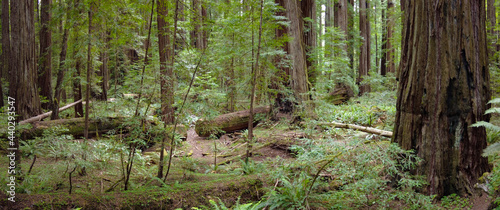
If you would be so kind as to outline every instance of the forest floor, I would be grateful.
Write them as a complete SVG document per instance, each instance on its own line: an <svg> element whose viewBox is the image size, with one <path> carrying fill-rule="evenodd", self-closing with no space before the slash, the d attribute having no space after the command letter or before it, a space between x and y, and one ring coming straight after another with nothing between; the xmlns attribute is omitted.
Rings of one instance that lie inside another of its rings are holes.
<svg viewBox="0 0 500 210"><path fill-rule="evenodd" d="M483 192L471 197L460 197L453 195L438 199L415 192L415 188L421 185L417 177L407 176L405 170L397 171L398 176L403 176L404 183L394 184L391 180L391 170L400 170L403 164L413 164L397 158L403 152L391 146L389 138L347 129L334 128L319 124L323 122L339 121L391 131L394 108L392 98L384 94L339 106L327 106L318 113L318 120L306 119L297 125L292 123L290 118L278 121L264 120L254 129L254 141L249 148L245 130L225 134L216 139L200 138L191 126L186 135L175 150L171 169L165 183L157 178L160 148L157 144L136 153L130 177L129 189L125 191L123 179L129 148L120 135L105 135L85 141L62 135L54 135L37 139L33 142L47 142L45 146L31 147L34 152L24 157L21 166L26 173L34 159L32 154L39 154L32 170L16 187L16 203L8 202L6 193L0 193L0 209L237 209L238 204L254 204L255 209L274 206L278 209L296 209L300 208L319 209L466 209L485 210L492 207L492 198ZM84 175L80 167L74 173L70 173L76 165L87 167ZM8 166L8 158L0 158L0 166ZM0 188L5 189L8 180L2 178ZM88 160L80 159L81 151L86 151ZM249 161L244 161L248 149L251 154ZM0 173L7 174L6 167L1 167ZM0 150L1 156L6 155L6 150ZM163 153L168 157L169 147Z"/></svg>

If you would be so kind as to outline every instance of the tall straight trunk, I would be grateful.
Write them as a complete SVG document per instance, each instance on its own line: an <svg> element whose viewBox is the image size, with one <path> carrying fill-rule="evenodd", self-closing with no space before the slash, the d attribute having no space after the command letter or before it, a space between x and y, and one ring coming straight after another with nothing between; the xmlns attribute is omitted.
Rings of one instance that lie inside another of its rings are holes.
<svg viewBox="0 0 500 210"><path fill-rule="evenodd" d="M290 22L287 32L288 36L292 38L289 44L289 52L293 61L293 67L290 73L291 79L290 84L298 103L301 103L308 100L309 98L307 94L308 88L307 68L306 61L306 52L304 47L303 32L303 21L301 20L301 16L299 8L299 4L298 0L284 0L285 8L287 12L287 17Z"/></svg>
<svg viewBox="0 0 500 210"><path fill-rule="evenodd" d="M328 33L330 27L334 26L335 17L334 0L326 0L325 9L325 33ZM326 35L324 42L325 40L325 57L329 57L332 56L331 51L331 50L333 46L331 43L334 41L330 39Z"/></svg>
<svg viewBox="0 0 500 210"><path fill-rule="evenodd" d="M355 72L354 69L355 69L354 60L354 49L353 38L354 38L351 32L354 28L354 0L348 0L348 10L347 14L348 26L347 40L349 41L347 46L348 50L349 63L353 73Z"/></svg>
<svg viewBox="0 0 500 210"><path fill-rule="evenodd" d="M40 46L38 79L38 83L40 90L40 96L45 98L49 101L41 104L42 108L50 110L53 102L52 93L52 37L51 39L52 34L50 25L51 17L51 8L52 0L41 0L41 28L39 34Z"/></svg>
<svg viewBox="0 0 500 210"><path fill-rule="evenodd" d="M206 49L208 45L208 35L207 24L208 20L207 7L206 9L207 5L203 0L201 1L200 17L201 28L199 31L198 36L198 41L200 41L200 45L199 45L198 49Z"/></svg>
<svg viewBox="0 0 500 210"><path fill-rule="evenodd" d="M55 86L54 103L52 109L51 121L52 120L59 119L59 107L61 100L61 94L63 90L62 86L65 73L66 69L65 63L66 59L67 49L68 32L69 34L68 28L63 26L64 28L62 43L62 48L60 54L60 61L59 68L57 73L56 88Z"/></svg>
<svg viewBox="0 0 500 210"><path fill-rule="evenodd" d="M485 127L471 127L476 121L489 121L489 116L484 114L491 95L490 91L487 46L485 0L462 0L452 1L416 0L404 2L404 22L401 61L398 73L400 82L398 89L397 109L393 141L398 143L403 149L412 150L424 160L413 172L419 175L426 175L429 185L422 190L428 194L435 194L439 197L454 193L459 194L474 193L474 186L483 173L489 170L487 158L480 156L487 144Z"/></svg>
<svg viewBox="0 0 500 210"><path fill-rule="evenodd" d="M2 34L2 64L1 68L2 77L0 78L8 79L9 68L10 58L11 60L10 53L11 49L10 26L10 0L2 0L2 12L1 16Z"/></svg>
<svg viewBox="0 0 500 210"><path fill-rule="evenodd" d="M200 10L200 5L199 0L191 0L192 5L191 3L192 9L191 7L192 12L191 16L192 16L191 20L191 24L193 27L193 31L190 32L190 38L191 44L192 46L198 48L196 49L201 49L201 40L199 40L200 36L200 25L201 21Z"/></svg>
<svg viewBox="0 0 500 210"><path fill-rule="evenodd" d="M165 0L159 0L157 6L157 15L158 39L159 53L160 63L161 85L161 104L162 118L165 124L165 125L174 123L173 95L173 69L168 63L171 57L171 44L168 27L166 19L168 15L168 2ZM158 178L163 178L163 173L164 158L163 152L160 152L160 161L158 173ZM162 148L164 148L165 139L169 137L166 135L162 141Z"/></svg>
<svg viewBox="0 0 500 210"><path fill-rule="evenodd" d="M11 55L9 74L9 96L15 99L14 107L18 116L15 121L20 121L41 113L40 102L37 86L37 72L35 66L35 37L34 14L34 2L30 0L19 0L11 2L11 18L10 20L12 32L12 44ZM16 168L16 175L19 175L21 171L21 152L15 152ZM15 138L13 146L19 150L19 138Z"/></svg>
<svg viewBox="0 0 500 210"><path fill-rule="evenodd" d="M388 0L387 3L387 9L381 14L383 14L382 18L384 23L384 33L382 39L383 44L382 45L381 70L381 75L385 76L386 74L390 72L394 73L395 71L394 54L394 50L392 45L391 42L393 35L393 21L390 15L391 15L393 11L392 10L394 7L392 0Z"/></svg>
<svg viewBox="0 0 500 210"><path fill-rule="evenodd" d="M490 50L490 58L493 58L492 62L495 62L499 59L494 55L500 50L500 46L498 43L498 32L495 30L496 26L496 13L495 0L487 0L487 18L490 26L489 33L492 38L490 41L491 45L488 45Z"/></svg>
<svg viewBox="0 0 500 210"><path fill-rule="evenodd" d="M101 34L105 47L102 49L99 55L99 59L101 62L101 64L98 71L97 70L97 75L101 77L101 81L97 84L101 87L102 92L98 93L94 93L94 94L97 99L102 101L106 101L108 97L107 94L109 87L109 70L108 65L109 57L108 53L110 37L110 32L106 30L106 31Z"/></svg>
<svg viewBox="0 0 500 210"><path fill-rule="evenodd" d="M316 5L315 0L301 0L300 2L302 19L305 20L307 19L312 21L304 21L304 30L303 37L305 45L306 55L306 63L308 72L308 79L311 84L315 83L317 75L318 74L315 69L316 64L314 62L313 50L316 48L316 43L317 41L315 23L316 25Z"/></svg>
<svg viewBox="0 0 500 210"><path fill-rule="evenodd" d="M9 78L8 77L10 58L11 60L10 53L10 22L10 11L9 0L2 0L1 13L2 37L2 41L1 39L2 45L1 65L0 74L0 79L4 78L5 79ZM3 94L3 90L1 82L0 83L0 107L4 106Z"/></svg>
<svg viewBox="0 0 500 210"><path fill-rule="evenodd" d="M359 26L361 33L361 37L363 37L362 45L360 49L359 66L359 72L357 82L360 86L360 95L371 91L369 85L361 85L363 80L363 76L367 76L370 70L371 62L370 50L371 42L371 37L370 24L368 14L368 8L370 8L368 0L360 0L359 3L360 12L359 13Z"/></svg>
<svg viewBox="0 0 500 210"><path fill-rule="evenodd" d="M290 69L287 64L286 55L276 55L274 59L274 63L278 70L276 76L272 78L271 84L272 88L277 92L274 105L279 111L284 113L291 112L293 109L292 103L288 100L289 96L284 92L283 87L290 87ZM281 40L286 37L287 31L285 26L280 25L275 31L276 39ZM289 42L284 42L282 48L282 49L286 54L290 54L289 47ZM285 0L275 0L275 3L283 8L285 5ZM279 10L276 12L276 16L286 16L286 12L283 10Z"/></svg>
<svg viewBox="0 0 500 210"><path fill-rule="evenodd" d="M84 139L88 139L89 120L90 102L90 98L91 78L93 73L92 58L92 50L91 52L92 44L91 42L92 38L92 22L93 14L95 7L94 3L91 1L89 2L90 6L90 7L88 11L88 35L87 56L87 62L86 83L86 87L85 102L86 100L85 109L85 118Z"/></svg>

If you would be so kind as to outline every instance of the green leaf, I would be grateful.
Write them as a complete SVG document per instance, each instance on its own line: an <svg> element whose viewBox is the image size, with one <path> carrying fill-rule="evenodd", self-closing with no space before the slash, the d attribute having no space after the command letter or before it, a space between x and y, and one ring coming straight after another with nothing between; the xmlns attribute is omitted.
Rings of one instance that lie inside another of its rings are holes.
<svg viewBox="0 0 500 210"><path fill-rule="evenodd" d="M480 127L482 126L488 129L490 129L494 131L500 131L500 127L492 124L488 122L482 121L475 123L472 125L470 126L475 127Z"/></svg>
<svg viewBox="0 0 500 210"><path fill-rule="evenodd" d="M486 110L485 114L496 113L500 113L500 108L494 107L495 108L491 108L487 110Z"/></svg>
<svg viewBox="0 0 500 210"><path fill-rule="evenodd" d="M500 154L500 142L496 142L498 143L495 143L489 146L485 149L484 148L483 155L484 157L491 156L495 155Z"/></svg>
<svg viewBox="0 0 500 210"><path fill-rule="evenodd" d="M500 103L500 98L496 98L491 100L487 103L491 104L495 104Z"/></svg>

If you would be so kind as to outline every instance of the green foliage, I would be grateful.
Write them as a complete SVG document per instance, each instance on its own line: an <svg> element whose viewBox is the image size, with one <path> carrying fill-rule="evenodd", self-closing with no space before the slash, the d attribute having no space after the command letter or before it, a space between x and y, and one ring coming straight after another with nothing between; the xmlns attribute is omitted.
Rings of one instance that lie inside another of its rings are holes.
<svg viewBox="0 0 500 210"><path fill-rule="evenodd" d="M451 195L443 197L441 200L441 206L446 209L470 209L472 208L472 204L470 203L468 198L462 198L459 196L455 194L451 194Z"/></svg>
<svg viewBox="0 0 500 210"><path fill-rule="evenodd" d="M301 146L296 146L292 149L297 153L296 161L289 165L278 167L270 174L272 178L279 181L278 187L268 193L269 199L263 202L262 206L267 206L271 209L293 208L298 209L312 207L347 208L363 208L367 207L384 208L390 208L396 198L402 202L397 205L402 205L410 209L432 208L432 197L413 192L417 188L426 186L425 178L414 176L409 173L421 160L410 151L404 151L395 144L380 142L372 142L361 139L353 138L344 142L333 139L323 139L319 145L313 140L304 139ZM320 168L325 162L327 167L318 173L323 177L311 187L314 177L310 174L316 174ZM310 187L312 191L307 201L306 194Z"/></svg>

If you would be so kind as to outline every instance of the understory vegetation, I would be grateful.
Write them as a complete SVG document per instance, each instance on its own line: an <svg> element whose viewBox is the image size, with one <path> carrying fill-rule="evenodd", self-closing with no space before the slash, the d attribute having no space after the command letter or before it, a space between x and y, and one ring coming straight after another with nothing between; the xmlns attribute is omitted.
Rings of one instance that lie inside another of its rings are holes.
<svg viewBox="0 0 500 210"><path fill-rule="evenodd" d="M236 158L226 164L214 164L213 157L205 158L193 157L190 142L177 137L171 176L164 182L156 176L159 157L158 150L151 151L150 146L161 141L155 134L162 132L161 122L153 120L158 125L148 124L140 128L140 118L123 126L134 127L126 134L120 134L120 129L112 130L105 134L86 141L69 135L60 135L66 128L56 127L45 130L44 135L35 139L22 141L24 179L17 189L17 193L38 198L31 201L31 205L46 208L60 207L65 208L108 206L114 208L156 207L194 209L344 209L350 208L363 209L369 208L384 209L453 209L472 208L471 200L451 194L437 201L431 196L427 196L414 191L425 186L425 177L414 176L409 173L421 160L409 151L404 151L387 138L351 130L319 125L317 120L307 119L301 124L290 124L285 118L278 121L267 120L259 124L255 132L256 142L251 145L255 148L282 148L280 155L273 157L259 150L254 152L252 159ZM334 106L324 103L317 103L316 110L320 121L339 121L392 130L394 110L394 91L385 91L356 98L344 105ZM239 137L224 141L220 139L202 140L210 153L220 154L219 163L240 152L236 147L246 141L244 131ZM492 147L486 152L494 166L493 171L483 179L492 196L498 193L498 150L493 150L498 141L498 130L491 129L489 134ZM121 112L127 112L127 108L118 104L127 104L127 98L114 103L95 103L96 107L103 106L114 107ZM127 199L122 196L128 173L129 177L127 195L136 199ZM184 118L186 126L193 122L194 115ZM88 200L101 198L98 203L89 203ZM3 178L0 187L5 188L7 181ZM114 197L119 201L110 201ZM141 195L148 198L141 200ZM289 133L294 135L279 135ZM76 195L78 199L72 200Z"/></svg>

